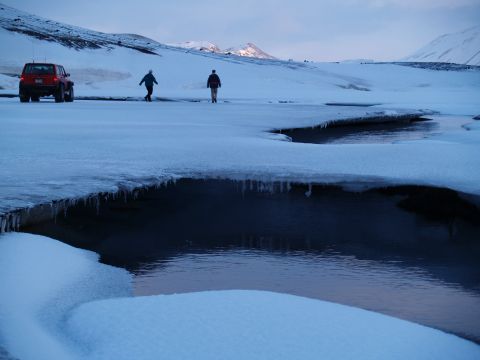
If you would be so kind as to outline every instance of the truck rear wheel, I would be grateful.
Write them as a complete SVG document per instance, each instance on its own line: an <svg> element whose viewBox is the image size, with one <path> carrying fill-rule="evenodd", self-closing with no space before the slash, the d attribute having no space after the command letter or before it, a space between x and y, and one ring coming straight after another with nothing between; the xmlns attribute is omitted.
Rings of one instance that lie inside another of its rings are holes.
<svg viewBox="0 0 480 360"><path fill-rule="evenodd" d="M65 100L65 92L63 84L61 84L58 89L56 93L55 94L55 102L60 103L64 102Z"/></svg>

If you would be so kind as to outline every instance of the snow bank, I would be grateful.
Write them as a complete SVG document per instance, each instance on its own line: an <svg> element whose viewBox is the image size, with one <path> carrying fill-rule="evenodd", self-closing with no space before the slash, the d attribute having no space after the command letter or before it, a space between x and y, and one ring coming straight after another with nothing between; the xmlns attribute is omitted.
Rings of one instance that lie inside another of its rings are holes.
<svg viewBox="0 0 480 360"><path fill-rule="evenodd" d="M77 249L45 237L16 233L0 236L0 294L0 343L12 356L24 360L33 359L37 360L70 359L74 353L64 329L65 314L80 303L97 299L130 295L130 276L126 271L98 264L98 254Z"/></svg>
<svg viewBox="0 0 480 360"><path fill-rule="evenodd" d="M315 300L288 295L254 291L217 291L211 292L94 302L83 305L76 310L69 321L69 330L87 344L96 343L91 359L151 359L155 358L174 359L378 359L473 359L480 354L480 347L439 331L363 310Z"/></svg>
<svg viewBox="0 0 480 360"><path fill-rule="evenodd" d="M480 347L458 337L401 320L350 307L287 295L253 291L211 292L138 298L129 297L130 277L125 271L100 264L95 254L74 248L48 238L20 233L0 235L0 293L0 344L13 356L24 360L35 359L227 359L406 359L474 359L480 357Z"/></svg>

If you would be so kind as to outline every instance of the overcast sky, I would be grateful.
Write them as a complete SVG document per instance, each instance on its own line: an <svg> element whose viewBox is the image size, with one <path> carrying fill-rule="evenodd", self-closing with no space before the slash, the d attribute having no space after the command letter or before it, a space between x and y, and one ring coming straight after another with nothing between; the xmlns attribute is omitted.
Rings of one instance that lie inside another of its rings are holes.
<svg viewBox="0 0 480 360"><path fill-rule="evenodd" d="M193 40L205 40L213 42L224 48L250 42L277 57L326 61L357 59L394 60L408 55L440 35L480 25L480 0L286 0L132 0L128 1L98 0L0 0L4 4L55 20L104 32L135 33L150 37L160 42L171 43Z"/></svg>

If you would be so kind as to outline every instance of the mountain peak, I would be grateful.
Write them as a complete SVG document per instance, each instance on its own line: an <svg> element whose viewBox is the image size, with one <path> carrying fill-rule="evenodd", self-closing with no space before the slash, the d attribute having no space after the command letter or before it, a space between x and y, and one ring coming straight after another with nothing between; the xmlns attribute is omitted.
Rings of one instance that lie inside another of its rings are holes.
<svg viewBox="0 0 480 360"><path fill-rule="evenodd" d="M276 59L276 58L270 55L259 48L259 47L252 43L247 43L245 44L237 47L233 47L225 50L225 53L228 53L240 56L249 57L251 57L263 59Z"/></svg>
<svg viewBox="0 0 480 360"><path fill-rule="evenodd" d="M240 46L236 47L231 47L223 50L217 45L207 41L187 41L182 43L172 44L168 44L171 46L202 51L212 52L220 54L235 55L244 57L248 57L262 59L277 59L262 50L254 44L250 42Z"/></svg>

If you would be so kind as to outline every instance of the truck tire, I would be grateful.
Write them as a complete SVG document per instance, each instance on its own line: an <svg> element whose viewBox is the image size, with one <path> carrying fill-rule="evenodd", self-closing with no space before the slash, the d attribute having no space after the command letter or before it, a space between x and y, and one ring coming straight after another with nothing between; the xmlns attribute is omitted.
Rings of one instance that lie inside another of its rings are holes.
<svg viewBox="0 0 480 360"><path fill-rule="evenodd" d="M55 94L55 102L57 103L61 103L65 101L65 90L63 84L61 84L57 90Z"/></svg>
<svg viewBox="0 0 480 360"><path fill-rule="evenodd" d="M73 102L74 100L74 90L73 86L71 86L69 91L68 94L65 94L65 101L68 102Z"/></svg>
<svg viewBox="0 0 480 360"><path fill-rule="evenodd" d="M19 94L20 102L25 103L29 102L30 100L30 96L26 93L22 91L21 90Z"/></svg>
<svg viewBox="0 0 480 360"><path fill-rule="evenodd" d="M31 101L34 102L39 102L40 100L39 96L31 96Z"/></svg>

